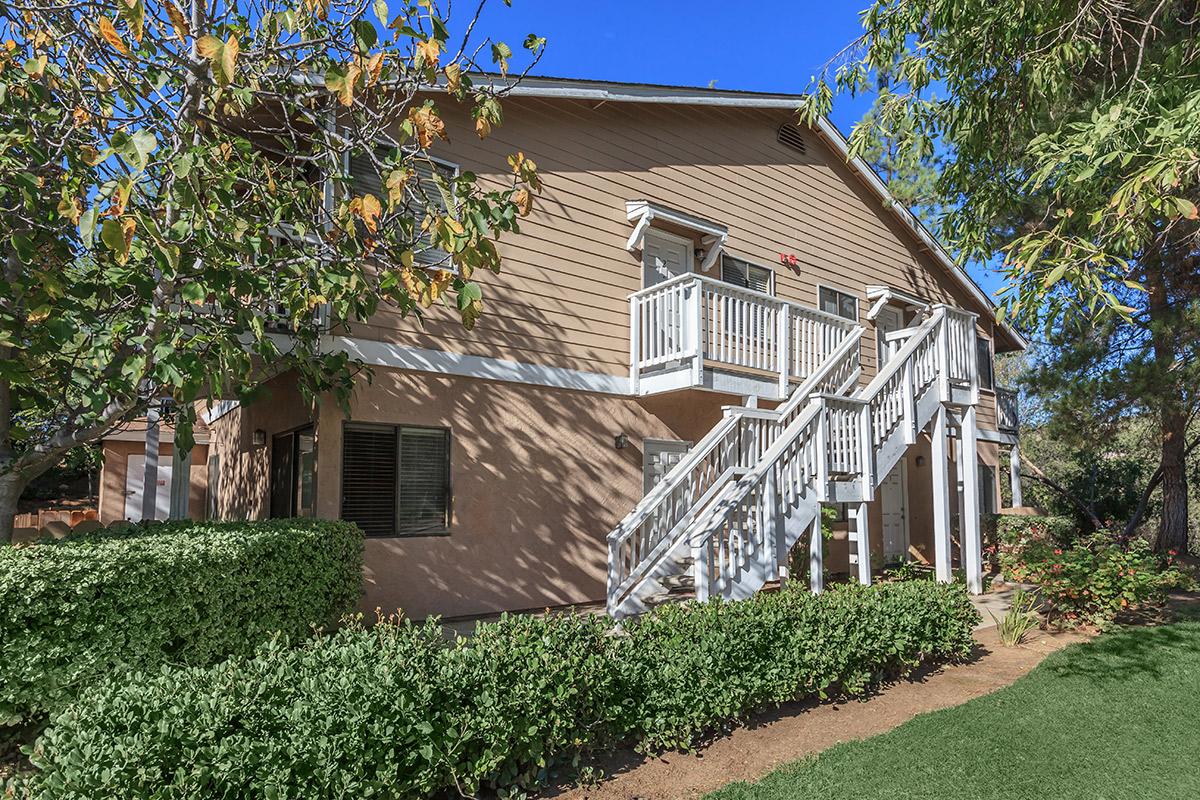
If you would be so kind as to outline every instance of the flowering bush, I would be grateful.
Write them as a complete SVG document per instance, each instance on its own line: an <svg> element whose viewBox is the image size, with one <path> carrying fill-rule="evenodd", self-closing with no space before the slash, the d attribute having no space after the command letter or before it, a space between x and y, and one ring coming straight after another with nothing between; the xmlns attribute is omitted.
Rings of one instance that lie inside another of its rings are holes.
<svg viewBox="0 0 1200 800"><path fill-rule="evenodd" d="M1122 610L1162 604L1169 590L1191 588L1192 580L1175 566L1174 552L1163 559L1154 554L1144 540L1139 539L1123 542L1107 532L1100 532L1071 547L1057 547L1045 541L1030 541L1021 548L1000 555L1005 575L1014 580L1041 584L1041 596L1049 604L1048 619L1067 626L1090 625L1107 627Z"/></svg>

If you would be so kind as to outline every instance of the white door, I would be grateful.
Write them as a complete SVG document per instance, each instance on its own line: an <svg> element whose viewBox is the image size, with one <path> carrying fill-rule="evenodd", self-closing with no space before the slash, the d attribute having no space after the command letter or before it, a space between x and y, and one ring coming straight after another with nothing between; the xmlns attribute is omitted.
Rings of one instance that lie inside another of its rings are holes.
<svg viewBox="0 0 1200 800"><path fill-rule="evenodd" d="M135 522L143 520L143 487L145 468L145 456L140 454L130 454L127 460L125 499L125 518ZM170 508L170 490L172 475L172 466L170 457L165 458L160 454L155 492L155 520L168 520Z"/></svg>
<svg viewBox="0 0 1200 800"><path fill-rule="evenodd" d="M684 239L666 235L656 232L646 232L643 241L643 249L644 287L647 288L679 275L692 271L692 244Z"/></svg>
<svg viewBox="0 0 1200 800"><path fill-rule="evenodd" d="M877 345L879 357L878 367L882 368L893 354L898 350L902 343L888 336L903 329L903 318L899 309L891 306L884 306L880 311L875 320L877 335Z"/></svg>
<svg viewBox="0 0 1200 800"><path fill-rule="evenodd" d="M879 493L882 515L882 526L885 564L907 560L909 542L906 520L906 480L904 460L902 458L893 468L891 472L879 487Z"/></svg>
<svg viewBox="0 0 1200 800"><path fill-rule="evenodd" d="M644 492L648 494L653 487L658 484L670 469L684 457L691 447L691 443L677 440L645 439L643 445Z"/></svg>

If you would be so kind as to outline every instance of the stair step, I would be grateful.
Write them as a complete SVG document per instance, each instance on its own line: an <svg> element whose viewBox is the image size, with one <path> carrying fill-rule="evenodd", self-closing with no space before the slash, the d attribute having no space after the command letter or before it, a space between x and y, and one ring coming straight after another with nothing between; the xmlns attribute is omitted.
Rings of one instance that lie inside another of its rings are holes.
<svg viewBox="0 0 1200 800"><path fill-rule="evenodd" d="M659 579L659 583L669 590L680 589L694 589L695 583L694 574L683 574L667 576Z"/></svg>
<svg viewBox="0 0 1200 800"><path fill-rule="evenodd" d="M695 592L691 589L681 589L683 588L662 592L654 593L643 598L644 605L649 608L655 608L663 605L675 603L681 603L695 599Z"/></svg>

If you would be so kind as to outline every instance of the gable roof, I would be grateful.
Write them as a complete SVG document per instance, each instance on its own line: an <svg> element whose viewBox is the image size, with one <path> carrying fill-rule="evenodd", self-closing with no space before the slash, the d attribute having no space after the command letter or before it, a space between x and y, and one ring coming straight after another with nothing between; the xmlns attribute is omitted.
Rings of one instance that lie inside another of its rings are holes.
<svg viewBox="0 0 1200 800"><path fill-rule="evenodd" d="M796 110L805 96L799 95L636 83L627 83L552 77L527 77L504 84L504 79L488 74L508 95L590 101L714 106L721 107ZM820 137L842 157L854 173L947 272L950 277L994 316L996 307L979 284L966 273L922 223L901 203L894 198L872 167L859 157L851 158L847 140L827 118L821 116L815 128ZM1028 347L1028 341L1020 332L1006 323L997 322L997 326L1020 350Z"/></svg>

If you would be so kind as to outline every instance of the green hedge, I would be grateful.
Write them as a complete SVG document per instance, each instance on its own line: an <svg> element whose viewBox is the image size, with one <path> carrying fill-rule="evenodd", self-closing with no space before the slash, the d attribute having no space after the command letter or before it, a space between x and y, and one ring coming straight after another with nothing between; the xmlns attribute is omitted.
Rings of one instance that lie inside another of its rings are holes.
<svg viewBox="0 0 1200 800"><path fill-rule="evenodd" d="M361 532L349 523L299 520L245 523L159 523L91 534L32 546L0 548L0 659L5 676L0 688L0 726L27 722L66 704L86 685L105 682L115 670L126 667L151 670L164 663L207 666L232 654L248 654L278 630L290 641L309 636L312 624L332 623L355 606L361 590Z"/></svg>
<svg viewBox="0 0 1200 800"><path fill-rule="evenodd" d="M767 704L822 694L861 694L881 675L904 672L922 660L966 657L977 616L962 587L916 582L835 589L815 598L800 589L764 594L743 602L670 607L616 627L607 618L564 615L545 617L513 616L479 627L476 635L448 645L437 625L380 624L369 630L350 626L292 649L277 642L262 647L252 658L232 659L213 667L165 670L125 683L102 686L54 717L31 757L36 770L23 788L41 798L259 797L286 798L363 797L416 798L444 792L533 786L547 779L549 768L585 750L626 741L651 749L687 745Z"/></svg>

